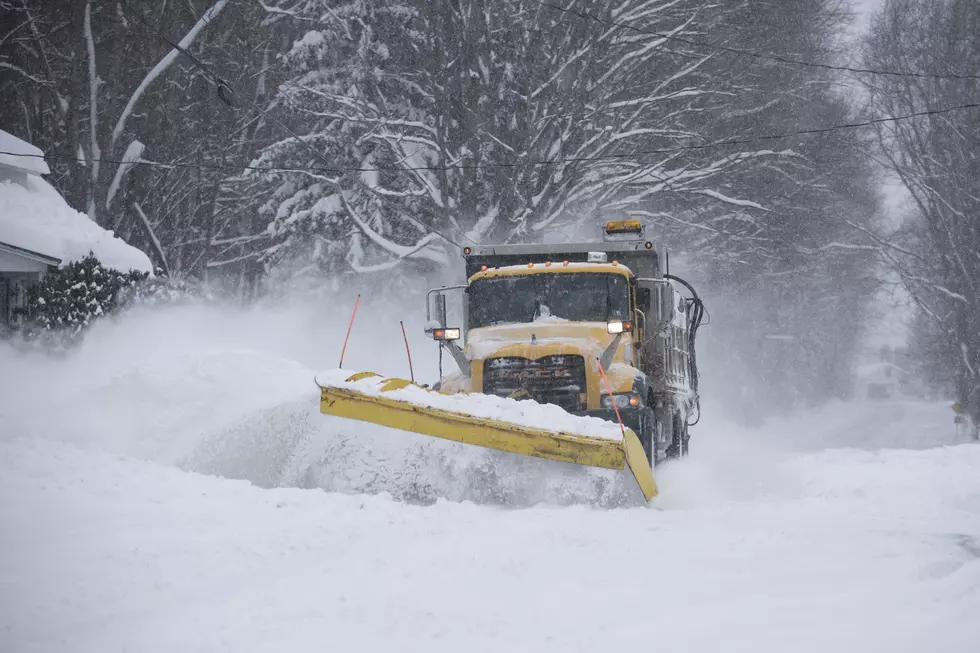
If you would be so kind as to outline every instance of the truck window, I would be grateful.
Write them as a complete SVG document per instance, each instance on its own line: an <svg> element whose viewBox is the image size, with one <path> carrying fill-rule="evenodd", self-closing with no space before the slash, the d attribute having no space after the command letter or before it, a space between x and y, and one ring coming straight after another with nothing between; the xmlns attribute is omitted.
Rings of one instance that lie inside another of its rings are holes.
<svg viewBox="0 0 980 653"><path fill-rule="evenodd" d="M528 323L538 320L556 319L577 322L600 322L629 319L629 295L627 279L623 275L595 273L542 273L536 274L482 278L471 283L469 289L469 329L501 324Z"/></svg>

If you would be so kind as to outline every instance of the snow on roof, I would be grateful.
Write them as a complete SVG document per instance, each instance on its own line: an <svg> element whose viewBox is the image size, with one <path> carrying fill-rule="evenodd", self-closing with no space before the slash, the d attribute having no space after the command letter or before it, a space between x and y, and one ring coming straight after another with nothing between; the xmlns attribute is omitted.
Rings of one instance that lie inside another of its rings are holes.
<svg viewBox="0 0 980 653"><path fill-rule="evenodd" d="M91 252L106 266L125 271L133 269L152 273L152 265L145 253L120 239L71 207L57 191L40 177L29 174L27 188L8 181L0 182L0 242L60 259L62 265L82 259Z"/></svg>
<svg viewBox="0 0 980 653"><path fill-rule="evenodd" d="M0 154L0 164L32 174L39 175L49 174L50 170L43 158L42 150L0 129L0 152L9 152L13 154ZM15 156L17 155L30 155L28 156Z"/></svg>
<svg viewBox="0 0 980 653"><path fill-rule="evenodd" d="M486 270L475 273L470 279L505 276L548 273L553 272L563 273L577 272L614 273L628 275L632 275L632 270L620 263L582 262L560 262L556 261L548 265L541 263L536 263L532 266L524 265L515 265L496 267L490 267Z"/></svg>

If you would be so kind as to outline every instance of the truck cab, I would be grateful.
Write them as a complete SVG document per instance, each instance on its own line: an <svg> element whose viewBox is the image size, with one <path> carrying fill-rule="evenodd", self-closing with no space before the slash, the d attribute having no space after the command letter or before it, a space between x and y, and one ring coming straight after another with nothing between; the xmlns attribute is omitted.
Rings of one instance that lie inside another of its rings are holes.
<svg viewBox="0 0 980 653"><path fill-rule="evenodd" d="M587 415L622 423L637 433L651 464L687 453L688 439L687 425L697 405L693 344L700 299L683 297L665 271L667 250L643 238L639 222L627 221L606 224L607 242L578 244L465 247L466 285L430 291L427 333L441 344L457 362L460 371L440 379L439 391L482 393L557 405L572 414ZM446 297L457 290L462 294L462 327L446 325Z"/></svg>

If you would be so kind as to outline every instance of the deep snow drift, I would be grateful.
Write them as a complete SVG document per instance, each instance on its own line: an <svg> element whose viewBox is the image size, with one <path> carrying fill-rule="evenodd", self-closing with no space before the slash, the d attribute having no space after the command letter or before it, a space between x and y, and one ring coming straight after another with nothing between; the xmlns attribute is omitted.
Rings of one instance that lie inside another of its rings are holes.
<svg viewBox="0 0 980 653"><path fill-rule="evenodd" d="M318 415L313 370L334 367L345 327L334 316L340 309L219 311L194 306L140 311L93 329L80 351L61 361L0 348L4 379L0 404L0 651L27 651L535 650L590 651L639 646L668 651L911 651L976 652L980 642L980 447L956 440L948 406L911 403L831 406L812 414L750 430L727 423L710 412L693 436L691 459L658 470L662 496L648 509L628 502L615 474L487 452ZM407 366L396 320L362 308L344 367L404 375ZM409 323L417 374L424 381L435 380L433 346ZM318 487L338 492L255 486Z"/></svg>

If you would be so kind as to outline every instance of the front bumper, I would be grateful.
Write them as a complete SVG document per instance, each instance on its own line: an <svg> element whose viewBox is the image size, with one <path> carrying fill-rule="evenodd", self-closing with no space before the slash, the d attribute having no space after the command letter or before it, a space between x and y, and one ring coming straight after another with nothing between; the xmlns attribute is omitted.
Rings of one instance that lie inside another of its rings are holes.
<svg viewBox="0 0 980 653"><path fill-rule="evenodd" d="M619 414L625 427L631 429L640 441L649 460L653 459L651 453L654 445L652 441L656 436L654 409L647 407L628 407L619 410ZM577 415L594 417L615 423L619 423L614 409L596 409L576 412ZM661 443L659 449L665 447L666 443Z"/></svg>

